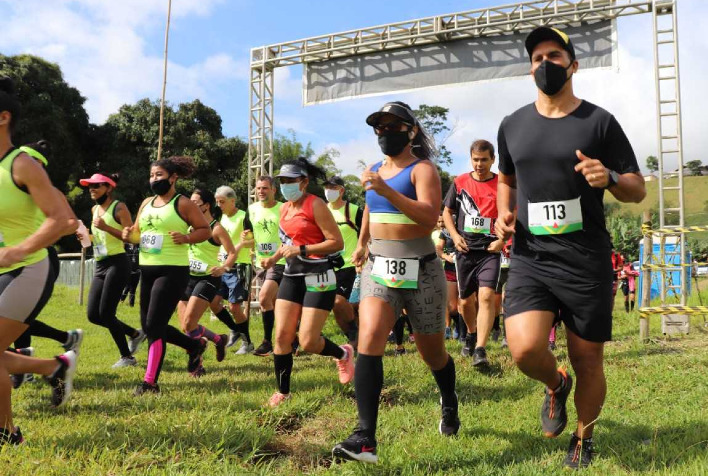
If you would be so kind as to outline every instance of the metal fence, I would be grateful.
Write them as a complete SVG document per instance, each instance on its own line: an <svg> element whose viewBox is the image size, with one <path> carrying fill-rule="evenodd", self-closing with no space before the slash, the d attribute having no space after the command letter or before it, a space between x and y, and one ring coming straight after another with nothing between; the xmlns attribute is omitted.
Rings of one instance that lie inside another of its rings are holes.
<svg viewBox="0 0 708 476"><path fill-rule="evenodd" d="M62 259L60 262L60 271L57 280L57 284L60 284L73 287L81 287L81 260L77 259ZM94 273L95 266L95 262L92 258L84 261L84 279L91 279Z"/></svg>

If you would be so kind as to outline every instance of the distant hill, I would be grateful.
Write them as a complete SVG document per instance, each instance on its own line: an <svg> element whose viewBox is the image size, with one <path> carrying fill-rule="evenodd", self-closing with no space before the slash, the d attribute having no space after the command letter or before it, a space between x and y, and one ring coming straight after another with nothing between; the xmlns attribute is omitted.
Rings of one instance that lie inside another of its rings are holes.
<svg viewBox="0 0 708 476"><path fill-rule="evenodd" d="M686 224L708 226L708 176L691 176L684 178L684 199ZM644 210L659 209L658 180L646 182L647 196L641 204L627 203L620 203L620 213L626 212L635 215L641 215ZM666 207L678 207L678 195L676 191L666 191L665 196L667 202ZM708 232L690 233L688 238L704 240L708 240ZM607 193L605 197L605 203L619 203L611 194ZM664 186L673 186L677 185L677 179L668 179L664 181Z"/></svg>

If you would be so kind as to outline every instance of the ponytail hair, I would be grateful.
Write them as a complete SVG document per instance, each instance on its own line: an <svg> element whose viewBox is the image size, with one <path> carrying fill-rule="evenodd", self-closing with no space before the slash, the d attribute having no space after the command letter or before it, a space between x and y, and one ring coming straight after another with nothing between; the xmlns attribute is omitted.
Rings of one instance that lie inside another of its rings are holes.
<svg viewBox="0 0 708 476"><path fill-rule="evenodd" d="M105 176L111 179L117 185L120 179L120 175L119 173L115 173L99 172L100 174Z"/></svg>
<svg viewBox="0 0 708 476"><path fill-rule="evenodd" d="M319 183L319 181L326 181L327 177L326 171L320 167L311 162L305 157L299 157L296 159L292 159L284 162L282 166L288 165L292 165L301 169L305 171L310 182L314 184Z"/></svg>
<svg viewBox="0 0 708 476"><path fill-rule="evenodd" d="M189 178L196 170L196 166L191 157L185 156L173 156L171 157L152 162L151 166L157 166L162 168L167 171L169 175L175 174L180 178Z"/></svg>

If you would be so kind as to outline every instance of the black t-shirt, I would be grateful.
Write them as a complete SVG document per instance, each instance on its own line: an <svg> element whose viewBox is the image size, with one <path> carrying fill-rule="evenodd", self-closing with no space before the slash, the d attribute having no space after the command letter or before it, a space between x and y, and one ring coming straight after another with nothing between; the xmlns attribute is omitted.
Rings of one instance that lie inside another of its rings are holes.
<svg viewBox="0 0 708 476"><path fill-rule="evenodd" d="M499 169L504 175L516 175L518 213L513 248L514 254L532 256L536 254L552 254L556 261L590 272L594 270L604 272L604 259L587 259L592 256L609 255L612 245L605 223L603 200L604 190L590 187L583 175L573 169L579 162L575 151L580 150L585 156L599 160L609 169L621 174L640 171L635 155L625 134L614 116L596 105L583 101L575 111L565 117L553 119L542 116L532 102L503 119L498 133ZM578 205L583 224L575 223L575 227L580 229L562 234L538 234L541 227L535 226L531 232L529 222L529 203L533 203L532 225L539 225L539 219L545 219L545 230L570 226L553 220L560 217L572 223L571 209ZM549 203L564 201L563 207Z"/></svg>

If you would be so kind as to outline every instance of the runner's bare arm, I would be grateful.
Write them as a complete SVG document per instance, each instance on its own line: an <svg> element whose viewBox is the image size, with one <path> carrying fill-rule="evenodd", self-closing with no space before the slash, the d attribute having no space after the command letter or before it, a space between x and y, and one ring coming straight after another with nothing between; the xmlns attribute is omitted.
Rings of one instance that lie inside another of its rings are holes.
<svg viewBox="0 0 708 476"><path fill-rule="evenodd" d="M135 221L131 226L124 227L121 234L121 238L125 243L140 244L140 238L139 219L143 209L148 202L153 199L153 197L149 197L144 200L139 208Z"/></svg>
<svg viewBox="0 0 708 476"><path fill-rule="evenodd" d="M364 209L357 246L352 256L352 262L358 267L362 266L366 258L369 240L370 240L369 208L367 204Z"/></svg>
<svg viewBox="0 0 708 476"><path fill-rule="evenodd" d="M227 252L227 257L221 266L213 268L210 272L212 276L219 277L226 271L232 267L237 257L237 251L228 233L218 222L213 228L212 233L214 240L218 242Z"/></svg>
<svg viewBox="0 0 708 476"><path fill-rule="evenodd" d="M497 200L498 219L495 222L495 232L500 239L506 241L515 231L515 216L513 212L516 207L516 179L515 175L506 175L500 172L498 177Z"/></svg>

